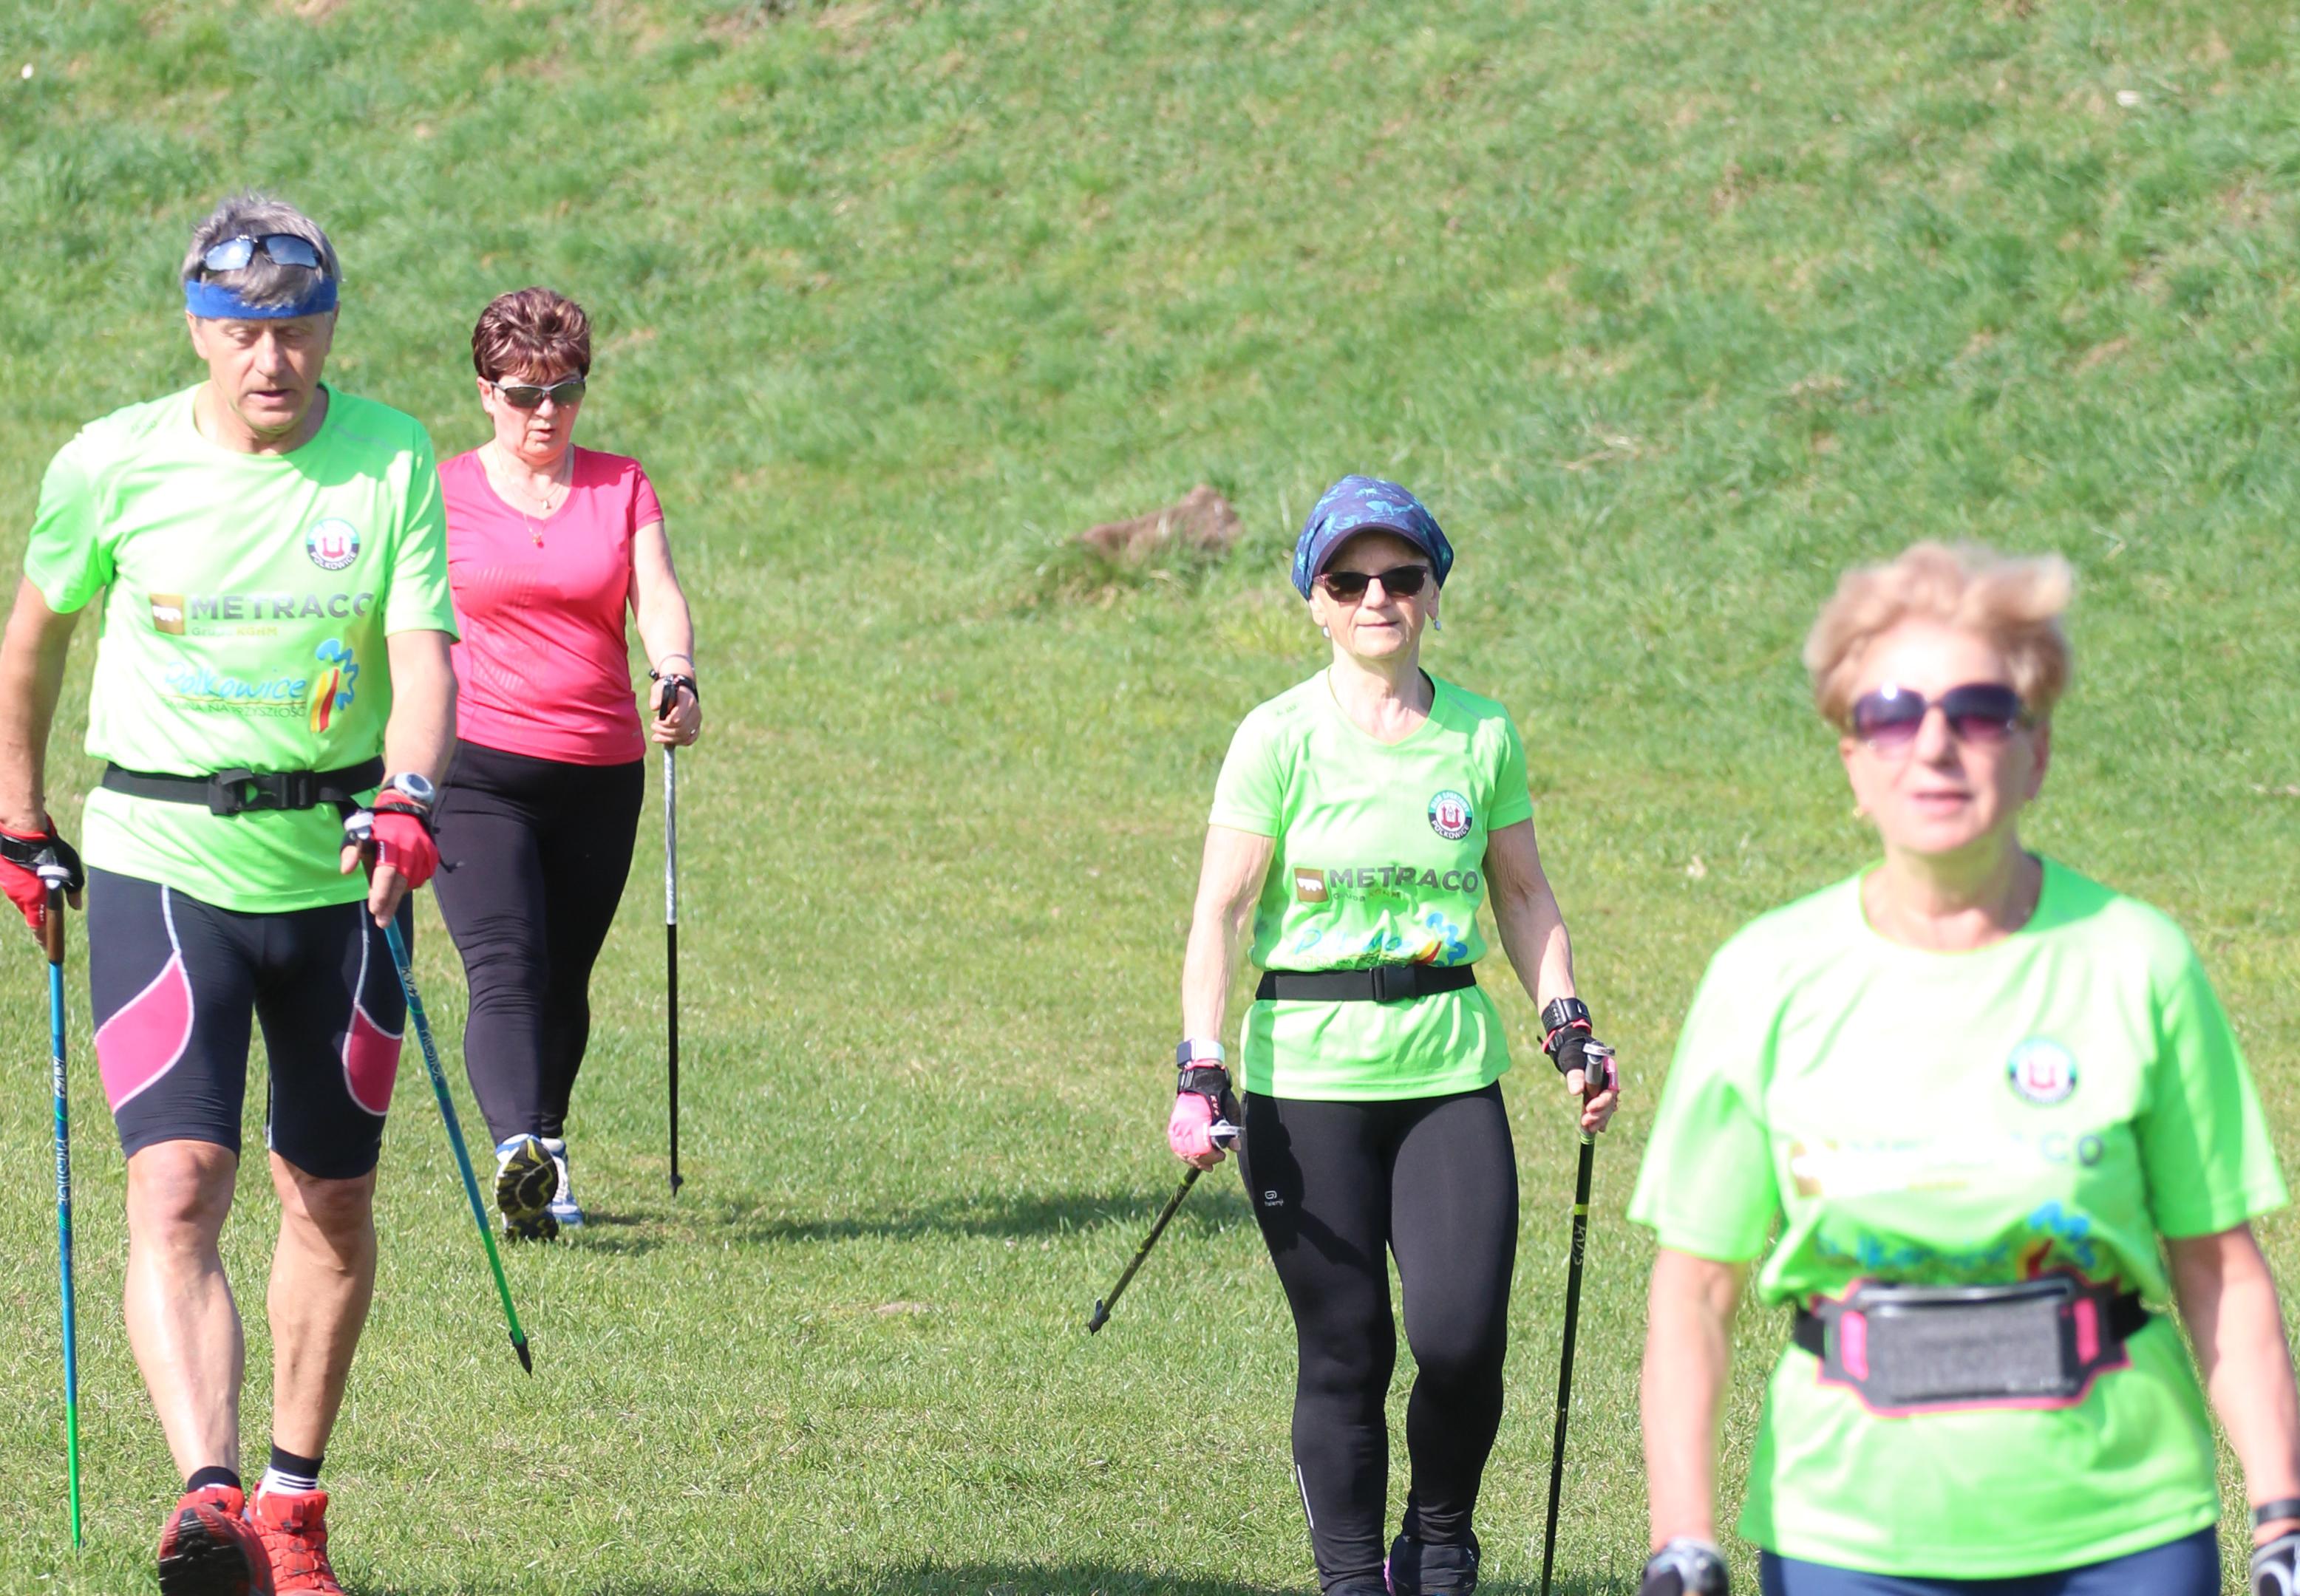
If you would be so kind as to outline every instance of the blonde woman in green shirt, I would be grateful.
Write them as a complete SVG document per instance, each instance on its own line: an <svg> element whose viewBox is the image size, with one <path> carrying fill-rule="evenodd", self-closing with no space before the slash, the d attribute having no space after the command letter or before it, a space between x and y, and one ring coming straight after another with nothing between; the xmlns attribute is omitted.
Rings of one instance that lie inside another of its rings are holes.
<svg viewBox="0 0 2300 1596"><path fill-rule="evenodd" d="M2300 1409L2273 1281L2249 1224L2287 1201L2252 1080L2196 952L2167 917L2022 847L2018 821L2047 775L2053 710L2069 675L2066 565L1921 544L1889 564L1848 573L1811 633L1804 656L1860 809L1881 835L1880 864L1746 927L1715 956L1684 1027L1630 1213L1658 1234L1642 1399L1654 1547L1647 1596L1725 1591L1713 1516L1720 1410L1734 1315L1753 1268L1760 1301L1792 1311L1793 1337L1773 1373L1751 1458L1740 1533L1758 1546L1764 1596L2216 1596L2218 1498L2207 1394L2244 1468L2253 1503L2255 1588L2291 1596L2300 1532ZM2169 1303L2190 1332L2197 1368L2162 1310Z"/></svg>
<svg viewBox="0 0 2300 1596"><path fill-rule="evenodd" d="M1296 1320L1299 1353L1293 1456L1326 1596L1464 1596L1476 1586L1479 1552L1471 1515L1503 1406L1502 1367L1518 1216L1514 1157L1496 1079L1509 1066L1502 1023L1474 973L1486 950L1477 910L1488 895L1503 949L1538 1005L1583 1126L1602 1129L1616 1102L1608 1069L1583 1103L1584 1060L1602 1069L1573 982L1571 944L1536 849L1523 747L1502 706L1425 674L1417 653L1454 556L1434 517L1403 486L1354 475L1335 484L1313 508L1297 546L1293 578L1332 644L1328 669L1249 713L1237 733L1217 785L1183 977L1181 1073L1168 1133L1175 1154L1204 1168L1222 1159L1210 1135L1230 1094L1220 1038L1241 935L1251 926L1251 958L1265 970L1241 1032L1245 1185ZM1397 1345L1387 1266L1395 1254L1417 1376L1405 1417L1412 1476L1401 1534L1385 1546L1388 1451L1383 1409Z"/></svg>

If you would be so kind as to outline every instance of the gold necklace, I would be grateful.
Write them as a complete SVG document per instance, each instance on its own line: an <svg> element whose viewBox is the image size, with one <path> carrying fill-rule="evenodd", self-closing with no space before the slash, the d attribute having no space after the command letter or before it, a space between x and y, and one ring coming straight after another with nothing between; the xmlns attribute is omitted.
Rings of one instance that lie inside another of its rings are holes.
<svg viewBox="0 0 2300 1596"><path fill-rule="evenodd" d="M543 529L530 518L525 503L514 501L512 507L519 513L534 545L538 548L543 546ZM559 505L548 495L534 495L522 480L514 488L518 500L538 499L546 521ZM512 482L510 469L504 461L500 445L490 443L504 482ZM563 486L571 490L571 482Z"/></svg>

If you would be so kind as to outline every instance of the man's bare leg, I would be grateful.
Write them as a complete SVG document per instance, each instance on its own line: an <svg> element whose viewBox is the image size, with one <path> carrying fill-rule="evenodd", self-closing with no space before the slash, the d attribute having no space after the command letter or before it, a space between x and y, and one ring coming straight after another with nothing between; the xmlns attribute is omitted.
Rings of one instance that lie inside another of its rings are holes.
<svg viewBox="0 0 2300 1596"><path fill-rule="evenodd" d="M146 1146L128 1160L129 1250L124 1310L129 1341L180 1475L205 1467L238 1468L238 1397L245 1365L241 1324L219 1252L219 1237L231 1203L239 1158L229 1149L204 1142L174 1140Z"/></svg>
<svg viewBox="0 0 2300 1596"><path fill-rule="evenodd" d="M274 1342L273 1441L286 1451L311 1458L321 1456L338 1413L357 1343L371 1301L377 1258L372 1216L375 1173L344 1181L314 1177L275 1153L269 1160L283 1214L271 1275L267 1308Z"/></svg>

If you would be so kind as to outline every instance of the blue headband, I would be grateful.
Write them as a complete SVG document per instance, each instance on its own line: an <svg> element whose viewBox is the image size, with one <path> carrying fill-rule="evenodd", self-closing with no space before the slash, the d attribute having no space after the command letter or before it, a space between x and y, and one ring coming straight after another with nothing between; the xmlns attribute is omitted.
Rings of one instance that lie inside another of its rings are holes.
<svg viewBox="0 0 2300 1596"><path fill-rule="evenodd" d="M188 278L184 284L187 308L190 314L202 319L236 320L284 320L329 312L338 307L338 285L333 278L313 273L312 287L298 299L283 303L261 305L248 303L237 289L215 281Z"/></svg>

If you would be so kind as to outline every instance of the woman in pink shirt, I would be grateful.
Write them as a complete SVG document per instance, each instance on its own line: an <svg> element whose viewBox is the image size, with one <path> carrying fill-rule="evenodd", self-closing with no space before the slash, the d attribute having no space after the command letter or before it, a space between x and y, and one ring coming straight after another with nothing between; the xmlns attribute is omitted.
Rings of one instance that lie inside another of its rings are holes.
<svg viewBox="0 0 2300 1596"><path fill-rule="evenodd" d="M627 879L644 793L646 743L689 745L700 731L690 613L674 571L659 502L637 460L575 447L572 438L590 363L590 325L579 305L545 287L502 295L483 312L471 337L479 403L494 425L488 443L441 463L453 600L462 639L452 651L459 690L456 756L435 817L443 861L435 885L441 910L464 963L471 1002L463 1042L468 1075L497 1146L496 1199L508 1237L546 1240L583 1218L569 1184L564 1122L589 1031L588 980ZM633 614L655 680L644 724L636 702L625 630Z"/></svg>

